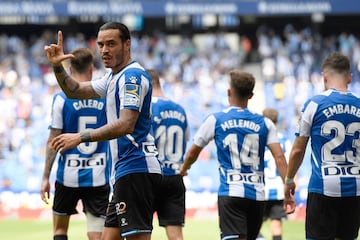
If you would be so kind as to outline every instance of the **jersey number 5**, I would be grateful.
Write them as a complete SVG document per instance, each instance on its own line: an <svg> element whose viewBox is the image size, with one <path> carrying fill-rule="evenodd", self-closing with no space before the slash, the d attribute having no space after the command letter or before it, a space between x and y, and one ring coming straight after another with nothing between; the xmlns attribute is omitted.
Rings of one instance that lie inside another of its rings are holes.
<svg viewBox="0 0 360 240"><path fill-rule="evenodd" d="M93 116L81 116L80 118L79 116L78 126L78 130L79 132L87 130L92 128L87 128L88 124L96 124L97 122L97 117ZM84 154L91 154L95 152L97 148L98 143L96 142L91 142L85 143L86 142L79 144L77 147L80 152Z"/></svg>

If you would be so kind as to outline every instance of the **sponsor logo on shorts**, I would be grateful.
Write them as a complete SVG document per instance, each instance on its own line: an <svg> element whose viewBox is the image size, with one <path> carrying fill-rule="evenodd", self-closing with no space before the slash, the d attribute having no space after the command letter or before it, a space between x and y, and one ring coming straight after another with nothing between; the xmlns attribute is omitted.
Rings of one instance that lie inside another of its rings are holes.
<svg viewBox="0 0 360 240"><path fill-rule="evenodd" d="M121 218L120 220L121 224L120 222L121 226L125 226L128 225L126 218Z"/></svg>
<svg viewBox="0 0 360 240"><path fill-rule="evenodd" d="M116 203L115 206L117 215L120 215L125 213L126 212L126 208L127 206L125 202L118 202L120 203Z"/></svg>

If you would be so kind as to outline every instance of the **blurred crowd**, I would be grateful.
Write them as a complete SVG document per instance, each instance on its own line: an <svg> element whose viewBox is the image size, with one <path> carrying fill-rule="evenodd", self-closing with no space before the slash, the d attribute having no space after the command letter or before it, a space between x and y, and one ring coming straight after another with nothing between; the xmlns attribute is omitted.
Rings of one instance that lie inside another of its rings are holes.
<svg viewBox="0 0 360 240"><path fill-rule="evenodd" d="M157 70L162 77L165 94L184 106L188 114L192 136L206 115L227 105L228 71L234 68L243 68L251 58L260 71L255 74L263 84L263 92L255 92L265 97L265 107L273 107L278 109L280 113L279 129L287 135L289 139L293 139L298 114L304 102L307 98L323 89L320 68L321 60L331 51L341 51L349 56L353 65L353 82L350 89L360 94L359 68L360 58L360 40L354 34L346 33L330 36L323 36L310 28L296 29L289 24L280 33L262 25L258 30L256 43L250 43L246 37L239 35L238 47L234 49L221 32L204 34L200 45L191 36L179 36L177 41L163 33L157 33L150 36L144 36L134 33L132 37L132 56L147 68ZM59 89L43 49L45 45L56 42L56 33L45 30L40 36L30 36L26 39L10 34L0 34L0 108L2 112L0 120L0 190L9 189L15 192L25 190L32 192L39 192L45 156L45 146L47 138L51 103L53 94ZM213 146L210 145L202 154L199 161L194 166L186 184L194 191L208 190L217 191L218 180L216 156ZM64 33L64 41L65 53L79 47L90 47L98 57L95 37L88 39L81 33ZM101 76L105 70L102 66L101 61L97 56L95 76ZM259 112L263 109L254 109Z"/></svg>

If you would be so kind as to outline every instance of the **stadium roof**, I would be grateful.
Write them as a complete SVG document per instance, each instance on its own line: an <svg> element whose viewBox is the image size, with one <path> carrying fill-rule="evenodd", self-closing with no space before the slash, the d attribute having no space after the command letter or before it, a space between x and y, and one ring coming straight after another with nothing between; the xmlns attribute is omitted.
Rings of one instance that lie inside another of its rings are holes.
<svg viewBox="0 0 360 240"><path fill-rule="evenodd" d="M349 0L345 1L335 0L269 0L265 1L257 0L230 0L226 1L196 0L191 1L187 0L168 1L164 0L144 0L140 1L112 0L78 0L74 1L60 0L55 0L11 1L0 1L0 16L101 16L117 16L127 14L154 17L177 15L228 14L240 16L250 15L257 16L305 15L310 15L316 13L331 15L360 14L360 1L356 0Z"/></svg>

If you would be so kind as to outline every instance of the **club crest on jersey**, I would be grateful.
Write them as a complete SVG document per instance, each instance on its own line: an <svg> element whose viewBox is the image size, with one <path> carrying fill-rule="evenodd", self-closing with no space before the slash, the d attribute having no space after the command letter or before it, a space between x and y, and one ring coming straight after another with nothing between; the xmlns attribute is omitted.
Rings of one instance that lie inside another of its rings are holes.
<svg viewBox="0 0 360 240"><path fill-rule="evenodd" d="M130 82L134 84L137 82L137 78L134 76L130 76L132 77L129 77Z"/></svg>
<svg viewBox="0 0 360 240"><path fill-rule="evenodd" d="M127 106L134 106L139 107L140 104L140 100L141 86L134 84L126 84L125 87L125 96L124 105Z"/></svg>

